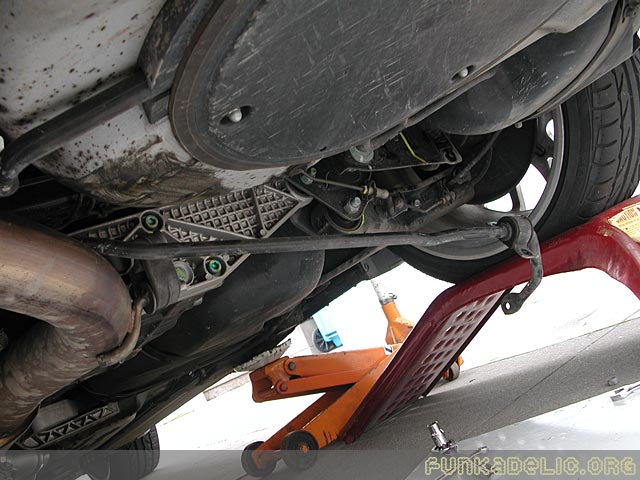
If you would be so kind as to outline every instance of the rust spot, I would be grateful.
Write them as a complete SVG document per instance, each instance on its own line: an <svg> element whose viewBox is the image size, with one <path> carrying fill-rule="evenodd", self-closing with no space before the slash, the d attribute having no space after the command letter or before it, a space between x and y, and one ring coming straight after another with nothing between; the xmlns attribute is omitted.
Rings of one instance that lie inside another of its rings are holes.
<svg viewBox="0 0 640 480"><path fill-rule="evenodd" d="M597 230L597 234L598 234L604 237L608 237L612 235L612 233L610 229L606 227L599 227Z"/></svg>

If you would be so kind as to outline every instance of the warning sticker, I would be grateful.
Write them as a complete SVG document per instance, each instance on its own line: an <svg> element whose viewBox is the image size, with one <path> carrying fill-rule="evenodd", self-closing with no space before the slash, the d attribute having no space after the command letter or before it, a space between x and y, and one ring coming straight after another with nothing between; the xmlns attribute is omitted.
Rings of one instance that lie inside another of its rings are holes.
<svg viewBox="0 0 640 480"><path fill-rule="evenodd" d="M608 219L609 223L613 226L619 229L635 241L640 243L640 202L625 208L619 213Z"/></svg>

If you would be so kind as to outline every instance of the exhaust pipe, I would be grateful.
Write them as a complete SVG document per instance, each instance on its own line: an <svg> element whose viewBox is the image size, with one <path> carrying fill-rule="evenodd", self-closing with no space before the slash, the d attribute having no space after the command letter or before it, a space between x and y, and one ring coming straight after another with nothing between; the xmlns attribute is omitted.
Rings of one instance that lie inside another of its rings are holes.
<svg viewBox="0 0 640 480"><path fill-rule="evenodd" d="M131 298L125 285L116 271L105 259L66 237L0 219L0 308L27 315L41 320L0 354L0 446L8 444L27 428L40 402L99 366L98 357L117 348L134 325Z"/></svg>

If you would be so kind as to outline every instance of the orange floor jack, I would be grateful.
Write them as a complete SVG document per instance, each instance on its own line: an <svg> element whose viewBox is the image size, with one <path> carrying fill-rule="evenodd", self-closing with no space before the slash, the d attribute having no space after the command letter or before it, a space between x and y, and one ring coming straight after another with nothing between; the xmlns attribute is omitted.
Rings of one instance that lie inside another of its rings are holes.
<svg viewBox="0 0 640 480"><path fill-rule="evenodd" d="M242 457L242 466L249 475L257 477L267 476L273 471L278 460L282 459L288 467L297 470L308 469L315 461L317 450L335 441L363 399L369 392L415 325L400 314L395 302L396 295L385 292L377 281L371 280L372 284L387 320L386 346L382 347L291 358L285 356L253 372L250 376L253 388L253 398L256 403L325 392L320 398L266 441L252 443L245 448ZM459 357L442 377L450 382L458 377L463 358Z"/></svg>

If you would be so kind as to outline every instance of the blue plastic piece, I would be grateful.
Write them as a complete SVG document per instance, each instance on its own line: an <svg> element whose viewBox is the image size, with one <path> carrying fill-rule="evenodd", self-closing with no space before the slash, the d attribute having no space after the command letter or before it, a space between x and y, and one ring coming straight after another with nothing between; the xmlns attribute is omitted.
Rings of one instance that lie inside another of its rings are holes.
<svg viewBox="0 0 640 480"><path fill-rule="evenodd" d="M323 309L312 316L313 319L319 331L323 338L327 342L332 342L336 348L342 346L342 342L336 329L331 322L330 317L327 313L323 313L327 309Z"/></svg>

